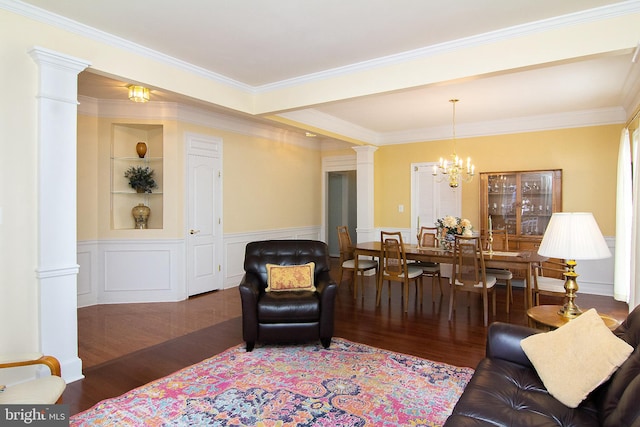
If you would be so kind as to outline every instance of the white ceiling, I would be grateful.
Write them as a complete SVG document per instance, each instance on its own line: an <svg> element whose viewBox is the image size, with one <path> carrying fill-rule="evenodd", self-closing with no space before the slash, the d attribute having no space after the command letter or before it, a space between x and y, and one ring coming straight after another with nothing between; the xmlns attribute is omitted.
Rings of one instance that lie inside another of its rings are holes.
<svg viewBox="0 0 640 427"><path fill-rule="evenodd" d="M612 10L640 11L640 2L607 0L451 0L447 2L424 0L235 0L113 0L105 1L65 0L0 0L0 5L9 3L35 6L199 67L256 93L300 80L321 79L347 68L364 70L375 67L382 60L457 41L462 43L466 40L536 23L549 23L551 19L565 15L579 19L586 13L605 14ZM492 126L498 133L516 129L512 123L530 123L532 131L541 118L549 119L582 112L606 112L604 122L625 121L637 105L639 66L631 61L634 45L626 49L595 56L577 57L520 69L511 69L459 80L443 80L438 83L315 105L307 105L285 112L280 116L368 143L380 144L444 138L451 134L451 105L446 101L455 97L461 100L457 107L458 136L484 133ZM83 72L78 93L94 98L121 99L126 95L127 75L116 81ZM184 98L159 88L153 88L152 100L202 103ZM640 24L634 42L640 40Z"/></svg>

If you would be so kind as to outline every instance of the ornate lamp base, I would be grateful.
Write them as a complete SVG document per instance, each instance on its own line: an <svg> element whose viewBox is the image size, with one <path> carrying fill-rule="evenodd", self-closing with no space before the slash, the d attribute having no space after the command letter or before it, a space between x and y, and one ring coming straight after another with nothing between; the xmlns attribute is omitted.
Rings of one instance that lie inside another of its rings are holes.
<svg viewBox="0 0 640 427"><path fill-rule="evenodd" d="M562 308L557 313L566 318L574 318L582 314L581 310L574 302L579 288L576 279L578 276L575 272L576 260L567 260L568 271L564 273L566 280L564 286L566 293L566 302Z"/></svg>

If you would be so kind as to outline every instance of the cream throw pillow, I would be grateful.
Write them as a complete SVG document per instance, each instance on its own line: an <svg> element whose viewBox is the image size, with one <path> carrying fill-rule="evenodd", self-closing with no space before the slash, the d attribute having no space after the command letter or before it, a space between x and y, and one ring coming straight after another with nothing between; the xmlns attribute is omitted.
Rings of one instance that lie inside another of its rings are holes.
<svg viewBox="0 0 640 427"><path fill-rule="evenodd" d="M554 331L532 335L522 340L521 345L549 393L568 407L575 408L597 387L608 379L633 351L633 347L614 335L606 326L594 308L590 309Z"/></svg>
<svg viewBox="0 0 640 427"><path fill-rule="evenodd" d="M290 265L284 266L273 264L266 264L267 274L267 285L266 292L275 291L281 291L302 290L314 292L316 289L314 283L314 275L315 263L311 262L303 265Z"/></svg>

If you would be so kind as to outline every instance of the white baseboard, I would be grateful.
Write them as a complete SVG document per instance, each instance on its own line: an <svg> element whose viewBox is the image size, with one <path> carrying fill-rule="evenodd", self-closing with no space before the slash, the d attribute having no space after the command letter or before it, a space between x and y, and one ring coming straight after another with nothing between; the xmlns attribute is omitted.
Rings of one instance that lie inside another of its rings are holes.
<svg viewBox="0 0 640 427"><path fill-rule="evenodd" d="M77 246L77 259L80 267L77 282L78 307L82 307L101 304L181 301L187 298L185 253L186 249L185 241L180 239L167 239L165 240L112 240L78 241ZM224 279L223 287L227 289L238 285L244 273L243 263L246 244L252 241L274 239L304 239L319 240L321 226L313 226L286 229L266 230L243 233L233 233L224 235L222 264Z"/></svg>

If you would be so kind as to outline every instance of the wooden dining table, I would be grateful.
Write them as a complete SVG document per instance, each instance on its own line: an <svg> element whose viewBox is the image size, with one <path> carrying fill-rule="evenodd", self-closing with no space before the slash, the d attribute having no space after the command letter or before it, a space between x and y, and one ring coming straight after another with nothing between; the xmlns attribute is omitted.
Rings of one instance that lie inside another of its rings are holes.
<svg viewBox="0 0 640 427"><path fill-rule="evenodd" d="M538 255L535 251L519 250L521 251L494 251L491 253L484 250L483 255L486 268L499 268L526 271L525 280L525 310L532 306L531 284L532 278L533 264L546 261L549 258ZM415 244L404 244L407 260L430 262L453 265L454 261L454 256L453 251L438 248L426 247L420 247ZM381 258L381 242L377 241L359 243L353 246L355 260L354 277L354 283L356 283L358 268L358 260L360 256L369 256ZM354 291L357 289L354 285Z"/></svg>

